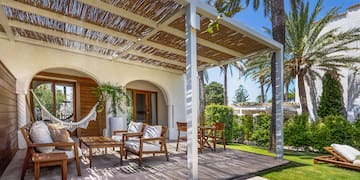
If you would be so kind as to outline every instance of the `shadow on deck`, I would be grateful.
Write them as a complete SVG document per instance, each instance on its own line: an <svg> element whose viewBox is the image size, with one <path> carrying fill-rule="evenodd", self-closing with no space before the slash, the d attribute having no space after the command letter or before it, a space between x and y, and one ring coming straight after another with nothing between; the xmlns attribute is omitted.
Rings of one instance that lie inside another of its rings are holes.
<svg viewBox="0 0 360 180"><path fill-rule="evenodd" d="M178 152L175 151L176 142L169 142L168 145L170 160L166 161L164 155L151 156L145 156L143 166L139 167L137 163L137 157L132 155L128 156L128 160L124 160L123 166L120 165L119 154L109 149L107 155L102 148L94 152L96 155L93 160L93 168L89 168L89 161L84 155L81 160L81 165L82 177L76 175L75 163L71 161L68 165L68 179L152 179L156 180L173 179L187 179L187 162L184 142ZM225 152L222 148L218 148L216 152L211 151L206 149L203 154L199 154L199 179L245 179L265 172L271 169L280 167L288 163L288 161L282 160L277 160L272 157L255 154L241 151L227 149ZM19 150L14 158L0 179L20 179L20 177L25 150ZM59 167L49 167L41 169L40 179L61 179L61 172ZM34 173L30 168L26 174L25 179L34 179ZM87 155L87 149L82 149L84 154Z"/></svg>

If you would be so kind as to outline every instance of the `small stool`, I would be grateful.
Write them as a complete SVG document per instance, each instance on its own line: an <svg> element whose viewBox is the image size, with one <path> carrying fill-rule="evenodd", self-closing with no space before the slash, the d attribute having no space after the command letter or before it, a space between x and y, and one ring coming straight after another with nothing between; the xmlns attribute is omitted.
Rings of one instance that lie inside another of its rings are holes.
<svg viewBox="0 0 360 180"><path fill-rule="evenodd" d="M61 152L62 153L37 153L33 155L32 160L34 163L34 176L35 180L39 180L40 172L40 167L53 166L59 165L61 166L62 176L62 180L66 180L67 178L67 156L65 153Z"/></svg>

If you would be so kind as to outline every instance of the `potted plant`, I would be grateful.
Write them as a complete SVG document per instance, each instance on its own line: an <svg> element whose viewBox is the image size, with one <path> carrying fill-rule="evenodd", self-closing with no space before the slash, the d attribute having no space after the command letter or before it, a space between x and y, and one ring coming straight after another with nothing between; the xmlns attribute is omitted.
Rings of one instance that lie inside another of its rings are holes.
<svg viewBox="0 0 360 180"><path fill-rule="evenodd" d="M100 112L104 111L107 102L109 102L110 106L107 113L111 114L110 121L110 129L112 133L115 130L124 129L126 125L126 118L118 116L122 113L126 113L126 108L129 104L130 100L129 96L126 94L126 90L121 86L115 85L113 85L108 82L109 83L104 83L99 85L95 90L97 99L98 99L98 104L96 108L97 112Z"/></svg>

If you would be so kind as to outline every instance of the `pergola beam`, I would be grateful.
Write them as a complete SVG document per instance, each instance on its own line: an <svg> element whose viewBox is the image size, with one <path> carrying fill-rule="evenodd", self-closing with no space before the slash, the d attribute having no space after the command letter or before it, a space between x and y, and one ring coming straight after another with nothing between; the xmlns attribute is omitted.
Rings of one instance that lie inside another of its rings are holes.
<svg viewBox="0 0 360 180"><path fill-rule="evenodd" d="M108 60L112 60L110 56L101 55L97 53L93 52L87 52L80 50L67 47L60 45L55 44L33 39L24 37L15 37L15 41L17 41L21 42L35 45L42 46L54 49L71 52L83 55L95 57L102 59Z"/></svg>
<svg viewBox="0 0 360 180"><path fill-rule="evenodd" d="M10 0L1 0L1 4L4 5L27 12L33 13L41 16L56 20L62 22L71 24L86 28L91 30L118 37L129 41L133 41L133 42L137 41L137 38L128 34L117 31L107 28L106 28L90 23L63 15L47 10L42 9L37 7L14 1Z"/></svg>
<svg viewBox="0 0 360 180"><path fill-rule="evenodd" d="M171 21L167 21L159 25L157 22L152 20L123 9L109 4L104 2L93 0L78 0L81 2L89 5L117 15L148 26L154 29L153 31L140 41L145 41L152 36L161 30L165 32L176 36L182 38L186 38L185 36L185 32L179 30L175 28L169 27L168 24L169 24L175 20L177 19L175 19ZM198 39L198 43L204 46L215 49L224 53L226 53L232 55L236 57L240 57L244 55L243 54L225 47L201 38L196 38Z"/></svg>
<svg viewBox="0 0 360 180"><path fill-rule="evenodd" d="M157 61L166 63L179 66L182 67L186 67L185 64L185 63L178 61L170 60L166 58L162 58L164 57L149 54L140 52L138 51L132 51L132 52L128 54L130 54L146 58L152 59Z"/></svg>
<svg viewBox="0 0 360 180"><path fill-rule="evenodd" d="M40 33L49 35L61 38L79 42L99 47L116 51L117 51L122 47L112 45L108 43L104 43L100 41L92 40L88 38L77 35L72 34L54 30L49 29L38 26L33 25L26 23L21 22L13 20L9 20L9 25L14 27Z"/></svg>
<svg viewBox="0 0 360 180"><path fill-rule="evenodd" d="M6 15L4 11L4 7L2 6L0 6L0 23L2 26L8 38L11 42L14 42L14 35L12 30L8 23L8 20Z"/></svg>
<svg viewBox="0 0 360 180"><path fill-rule="evenodd" d="M129 60L120 58L116 61L113 62L116 62L128 64L134 65L147 68L150 68L163 71L179 74L183 74L184 72L184 71L168 68L160 66L153 65L139 62Z"/></svg>
<svg viewBox="0 0 360 180"><path fill-rule="evenodd" d="M257 32L256 30L252 29L237 21L231 18L229 18L225 16L224 16L218 20L219 24L222 24L232 29L237 32L239 32L244 35L249 37L275 50L278 50L282 48L282 45L278 42ZM213 7L206 3L202 2L199 1L197 7L197 12L205 16L213 19L217 19L218 18L218 14L217 10Z"/></svg>
<svg viewBox="0 0 360 180"><path fill-rule="evenodd" d="M50 11L38 8L33 6L18 2L10 0L1 0L1 4L4 5L17 9L28 12L32 13L59 21L66 23L73 24L88 29L110 35L130 41L135 42L139 41L136 37L117 31L106 28L96 25L90 23L84 22L80 20L63 15L58 14ZM163 45L149 41L146 41L142 43L142 44L146 45L171 52L180 55L185 56L185 52L180 50ZM219 63L215 60L209 58L198 56L198 60L199 60L203 62L214 64Z"/></svg>

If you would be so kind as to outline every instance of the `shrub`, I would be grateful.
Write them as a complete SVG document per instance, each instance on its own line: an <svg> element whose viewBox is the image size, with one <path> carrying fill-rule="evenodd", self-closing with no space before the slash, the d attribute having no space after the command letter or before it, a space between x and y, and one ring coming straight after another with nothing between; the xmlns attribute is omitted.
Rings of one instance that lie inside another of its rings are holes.
<svg viewBox="0 0 360 180"><path fill-rule="evenodd" d="M232 139L236 142L241 142L242 140L242 135L240 123L239 120L240 122L240 117L236 115L234 115L233 120L233 126L232 133L233 137Z"/></svg>
<svg viewBox="0 0 360 180"><path fill-rule="evenodd" d="M271 116L265 115L261 115L254 118L254 129L252 134L250 140L255 141L258 146L267 147L269 144L270 125L271 121Z"/></svg>
<svg viewBox="0 0 360 180"><path fill-rule="evenodd" d="M287 121L285 124L284 129L284 144L288 146L292 146L297 148L302 147L306 147L310 145L311 145L311 134L309 120L307 115L302 115L298 116L295 116Z"/></svg>
<svg viewBox="0 0 360 180"><path fill-rule="evenodd" d="M329 146L333 143L344 144L353 145L353 140L352 140L354 132L353 127L350 123L350 122L345 119L341 116L335 116L331 115L326 117L325 117L314 122L313 121L312 128L312 134L313 140L312 147L318 150L323 151L323 147L328 146Z"/></svg>
<svg viewBox="0 0 360 180"><path fill-rule="evenodd" d="M360 119L358 119L354 122L353 127L353 138L352 136L353 145L354 147L359 149L360 147Z"/></svg>
<svg viewBox="0 0 360 180"><path fill-rule="evenodd" d="M233 134L232 136L233 124L233 110L232 108L228 106L215 104L210 104L212 105L208 105L205 110L205 123L206 125L210 125L214 122L224 122L225 124L225 136L226 142L232 142Z"/></svg>
<svg viewBox="0 0 360 180"><path fill-rule="evenodd" d="M240 118L241 126L240 124L240 129L242 137L242 141L249 141L251 136L253 132L253 117L251 116L241 116Z"/></svg>
<svg viewBox="0 0 360 180"><path fill-rule="evenodd" d="M344 116L344 111L345 109L343 105L343 96L341 83L339 82L339 78L337 74L338 73L330 72L326 72L324 76L322 81L323 85L323 89L322 94L320 98L320 102L318 110L318 114L320 117L324 117L330 115L339 115Z"/></svg>

